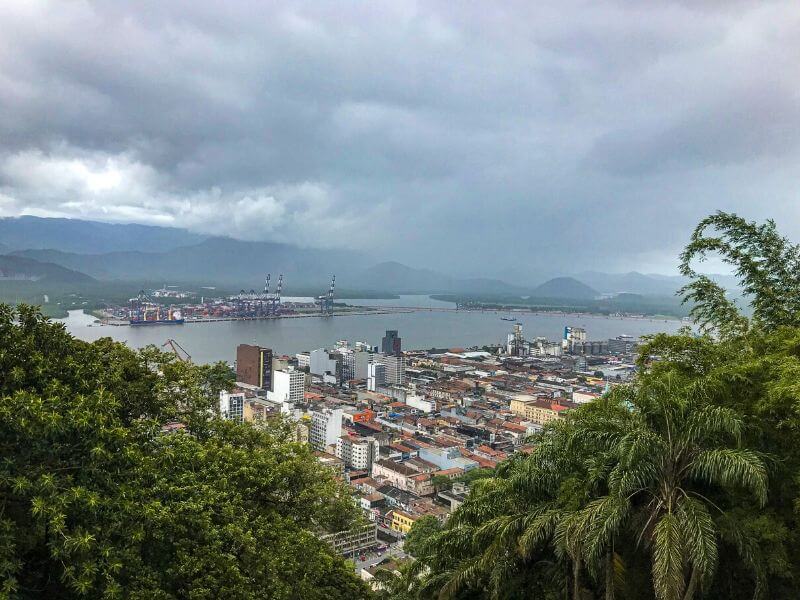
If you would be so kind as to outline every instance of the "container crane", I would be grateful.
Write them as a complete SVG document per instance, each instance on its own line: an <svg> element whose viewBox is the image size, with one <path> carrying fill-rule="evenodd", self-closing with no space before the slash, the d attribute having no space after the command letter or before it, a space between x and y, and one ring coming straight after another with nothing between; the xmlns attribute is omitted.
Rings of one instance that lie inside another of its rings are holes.
<svg viewBox="0 0 800 600"><path fill-rule="evenodd" d="M327 295L322 295L316 298L320 306L320 313L326 315L332 315L333 311L334 294L335 286L335 275L333 275Z"/></svg>

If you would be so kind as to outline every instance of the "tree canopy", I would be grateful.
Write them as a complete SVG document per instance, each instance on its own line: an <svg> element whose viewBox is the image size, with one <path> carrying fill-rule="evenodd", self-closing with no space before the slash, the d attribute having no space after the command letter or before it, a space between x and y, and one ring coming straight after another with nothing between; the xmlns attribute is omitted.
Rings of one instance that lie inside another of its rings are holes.
<svg viewBox="0 0 800 600"><path fill-rule="evenodd" d="M325 599L366 597L367 591L347 564L316 537L319 531L345 528L353 516L352 503L337 482L314 458L306 445L293 442L289 428L279 422L262 428L217 419L214 409L219 390L231 384L225 365L195 366L152 348L136 352L107 338L90 344L76 340L33 308L0 306L0 598L138 598L143 599L212 598Z"/></svg>

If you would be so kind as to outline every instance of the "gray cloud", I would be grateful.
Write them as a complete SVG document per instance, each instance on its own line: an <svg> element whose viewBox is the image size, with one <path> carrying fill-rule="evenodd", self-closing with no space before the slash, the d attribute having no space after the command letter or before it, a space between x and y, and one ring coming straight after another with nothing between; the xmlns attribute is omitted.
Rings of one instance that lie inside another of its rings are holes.
<svg viewBox="0 0 800 600"><path fill-rule="evenodd" d="M789 234L800 236L795 194L800 116L797 94L800 11L793 0L762 2L639 2L464 3L392 1L363 4L225 2L31 2L19 0L0 4L0 214L37 214L167 224L250 239L272 239L314 246L370 248L374 255L471 274L521 275L587 269L672 269L678 251L696 220L718 208L739 211L752 218L775 217Z"/></svg>

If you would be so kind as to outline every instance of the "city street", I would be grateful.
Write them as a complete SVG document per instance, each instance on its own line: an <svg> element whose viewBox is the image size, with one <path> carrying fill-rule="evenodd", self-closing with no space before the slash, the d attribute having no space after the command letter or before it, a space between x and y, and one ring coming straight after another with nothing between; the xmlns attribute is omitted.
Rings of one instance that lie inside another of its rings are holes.
<svg viewBox="0 0 800 600"><path fill-rule="evenodd" d="M394 544L382 553L382 556L378 556L378 552L370 552L366 553L366 560L362 561L356 559L356 572L360 572L361 569L368 569L386 559L394 558L397 559L403 559L407 557L403 549L403 540Z"/></svg>

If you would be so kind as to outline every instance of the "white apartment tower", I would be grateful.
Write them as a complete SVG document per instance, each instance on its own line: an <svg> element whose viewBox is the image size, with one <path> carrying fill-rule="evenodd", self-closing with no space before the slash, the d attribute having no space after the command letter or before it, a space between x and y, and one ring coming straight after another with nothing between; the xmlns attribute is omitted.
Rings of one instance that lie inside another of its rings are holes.
<svg viewBox="0 0 800 600"><path fill-rule="evenodd" d="M370 470L373 462L378 456L379 444L374 437L351 437L347 435L343 435L337 441L336 452L336 456L344 461L347 468L362 470Z"/></svg>
<svg viewBox="0 0 800 600"><path fill-rule="evenodd" d="M293 405L304 401L305 383L305 373L290 367L285 370L278 370L273 372L273 390L267 393L270 401Z"/></svg>
<svg viewBox="0 0 800 600"><path fill-rule="evenodd" d="M309 441L314 448L325 452L329 446L336 446L337 440L341 437L342 425L342 408L333 409L325 408L319 411L312 411L312 419L309 437Z"/></svg>
<svg viewBox="0 0 800 600"><path fill-rule="evenodd" d="M378 388L386 384L386 369L385 365L377 362L368 363L367 370L368 374L367 379L367 389L372 392L376 392Z"/></svg>

